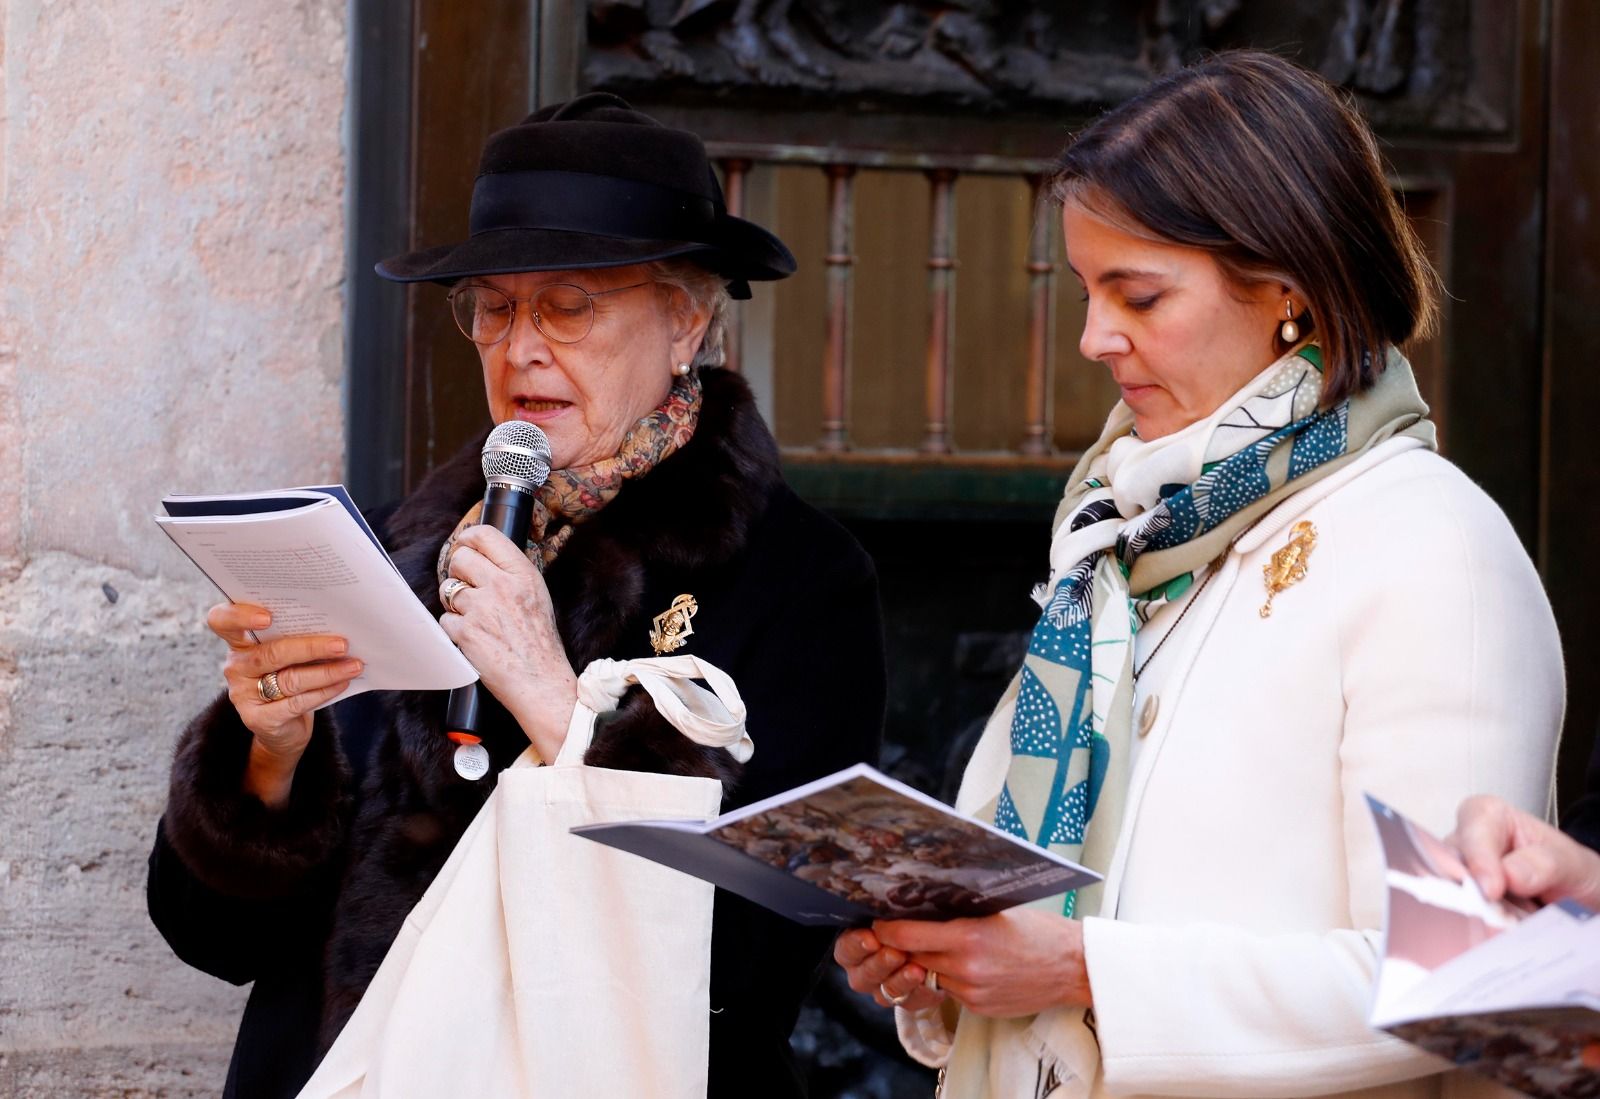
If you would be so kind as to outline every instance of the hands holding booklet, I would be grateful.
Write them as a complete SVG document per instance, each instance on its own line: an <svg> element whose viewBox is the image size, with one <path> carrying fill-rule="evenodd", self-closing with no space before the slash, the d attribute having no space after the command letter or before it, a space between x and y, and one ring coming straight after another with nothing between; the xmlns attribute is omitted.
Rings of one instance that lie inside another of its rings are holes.
<svg viewBox="0 0 1600 1099"><path fill-rule="evenodd" d="M232 602L259 605L271 613L272 624L256 633L260 640L311 634L342 635L365 667L340 698L371 690L444 690L475 681L477 673L402 578L342 485L219 496L169 495L161 501L167 513L155 521Z"/></svg>
<svg viewBox="0 0 1600 1099"><path fill-rule="evenodd" d="M1486 900L1454 850L1375 798L1368 798L1386 861L1388 907L1383 954L1374 987L1369 1023L1468 1069L1541 1099L1600 1095L1600 922L1592 909L1568 899L1531 911L1502 900ZM707 822L637 821L576 827L575 833L705 879L806 925L863 926L875 919L944 919L984 915L1093 883L1099 875L955 811L863 764ZM341 485L222 496L167 496L157 523L232 602L264 606L273 618L258 640L313 634L341 635L365 666L339 698L370 690L445 690L473 682L478 674L405 582Z"/></svg>
<svg viewBox="0 0 1600 1099"><path fill-rule="evenodd" d="M1375 984L1370 1023L1459 1066L1541 1099L1564 1099L1600 1095L1600 921L1594 911L1568 898L1532 911L1504 900L1487 900L1455 850L1375 798L1367 796L1386 862L1387 912L1384 952Z"/></svg>
<svg viewBox="0 0 1600 1099"><path fill-rule="evenodd" d="M593 825L577 830L595 841L645 856L736 892L801 923L841 926L865 925L875 918L943 919L982 915L1098 881L1095 873L963 815L863 764L708 822L659 821ZM369 690L440 690L475 681L477 673L406 584L342 485L220 496L166 496L158 524L232 602L264 606L273 617L259 639L310 634L339 634L366 666L341 697Z"/></svg>

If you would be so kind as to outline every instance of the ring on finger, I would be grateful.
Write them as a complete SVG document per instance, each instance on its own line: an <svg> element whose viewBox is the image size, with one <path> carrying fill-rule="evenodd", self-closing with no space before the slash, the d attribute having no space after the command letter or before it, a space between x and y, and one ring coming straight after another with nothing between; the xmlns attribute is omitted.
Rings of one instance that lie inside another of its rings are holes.
<svg viewBox="0 0 1600 1099"><path fill-rule="evenodd" d="M273 702L283 699L288 694L280 686L277 671L270 671L257 679L256 683L258 695L263 702Z"/></svg>
<svg viewBox="0 0 1600 1099"><path fill-rule="evenodd" d="M454 604L454 600L461 591L471 585L455 577L448 577L440 585L439 592L442 605L449 613L459 613Z"/></svg>
<svg viewBox="0 0 1600 1099"><path fill-rule="evenodd" d="M891 1004L898 1007L907 1001L912 996L910 992L905 993L897 996L889 992L885 983L880 983L879 988L880 994Z"/></svg>
<svg viewBox="0 0 1600 1099"><path fill-rule="evenodd" d="M929 990L936 993L940 991L939 980L939 976L937 972L928 968L924 982L924 986Z"/></svg>

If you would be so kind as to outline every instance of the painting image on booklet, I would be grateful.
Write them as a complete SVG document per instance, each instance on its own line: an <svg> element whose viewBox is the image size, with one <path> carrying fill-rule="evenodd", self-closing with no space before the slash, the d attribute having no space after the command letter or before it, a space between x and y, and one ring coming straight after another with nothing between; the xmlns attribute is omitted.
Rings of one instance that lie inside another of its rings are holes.
<svg viewBox="0 0 1600 1099"><path fill-rule="evenodd" d="M1100 876L1062 857L968 817L863 763L848 769L709 821L641 821L583 826L573 832L699 877L805 924L862 925L879 918L946 919L984 915L1098 882Z"/></svg>

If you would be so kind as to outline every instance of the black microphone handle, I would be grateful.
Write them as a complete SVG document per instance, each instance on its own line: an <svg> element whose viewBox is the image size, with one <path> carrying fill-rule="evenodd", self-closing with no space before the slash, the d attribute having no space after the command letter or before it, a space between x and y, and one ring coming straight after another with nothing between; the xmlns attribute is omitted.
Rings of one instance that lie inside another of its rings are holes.
<svg viewBox="0 0 1600 1099"><path fill-rule="evenodd" d="M534 497L533 493L491 482L486 492L481 518L482 524L491 526L505 534L519 548L525 546L530 528ZM445 720L445 730L453 740L470 743L482 738L489 708L495 705L495 700L478 680L450 691Z"/></svg>
<svg viewBox="0 0 1600 1099"><path fill-rule="evenodd" d="M525 546L531 526L534 494L497 483L489 485L486 491L480 522L493 527L503 533L520 548Z"/></svg>

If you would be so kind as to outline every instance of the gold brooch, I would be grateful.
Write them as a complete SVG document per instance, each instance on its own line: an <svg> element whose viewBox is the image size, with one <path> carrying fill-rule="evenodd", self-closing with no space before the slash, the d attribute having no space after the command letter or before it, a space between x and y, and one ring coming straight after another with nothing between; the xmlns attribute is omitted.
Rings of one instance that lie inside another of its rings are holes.
<svg viewBox="0 0 1600 1099"><path fill-rule="evenodd" d="M682 647L694 632L690 619L699 611L697 603L691 594L681 594L675 598L667 611L655 616L649 638L653 651L658 655L669 653Z"/></svg>
<svg viewBox="0 0 1600 1099"><path fill-rule="evenodd" d="M1306 561L1316 543L1317 535L1314 525L1308 521L1302 521L1295 524L1290 533L1288 544L1273 555L1269 564L1262 567L1267 593L1267 600L1260 610L1260 617L1265 618L1271 615L1273 597L1288 587L1304 579L1306 572Z"/></svg>

